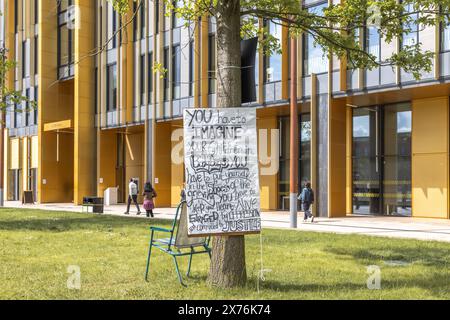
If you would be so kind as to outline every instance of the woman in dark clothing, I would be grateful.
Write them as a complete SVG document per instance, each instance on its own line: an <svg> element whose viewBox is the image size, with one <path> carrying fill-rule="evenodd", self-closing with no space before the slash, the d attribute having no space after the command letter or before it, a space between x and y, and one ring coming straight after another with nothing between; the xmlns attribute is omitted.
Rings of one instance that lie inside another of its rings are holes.
<svg viewBox="0 0 450 320"><path fill-rule="evenodd" d="M143 194L144 198L144 202L143 206L146 211L147 215L147 217L154 217L153 213L154 205L154 200L153 200L157 195L155 190L150 182L147 182L145 185Z"/></svg>

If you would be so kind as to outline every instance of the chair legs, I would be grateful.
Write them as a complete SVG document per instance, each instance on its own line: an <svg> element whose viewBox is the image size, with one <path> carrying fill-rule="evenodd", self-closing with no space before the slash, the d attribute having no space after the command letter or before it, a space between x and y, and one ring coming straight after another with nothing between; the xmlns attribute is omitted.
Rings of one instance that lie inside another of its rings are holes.
<svg viewBox="0 0 450 320"><path fill-rule="evenodd" d="M171 256L173 257L176 270L178 278L179 281L182 286L187 287L183 282L183 281L179 268L177 261L176 256Z"/></svg>
<svg viewBox="0 0 450 320"><path fill-rule="evenodd" d="M148 255L146 268L145 277L145 281L148 281L148 275L150 263L151 254L152 250L153 242L153 231L151 237L151 238L149 246L149 250Z"/></svg>
<svg viewBox="0 0 450 320"><path fill-rule="evenodd" d="M189 260L187 273L186 274L187 277L191 276L190 275L191 266L192 262L193 254L191 253Z"/></svg>

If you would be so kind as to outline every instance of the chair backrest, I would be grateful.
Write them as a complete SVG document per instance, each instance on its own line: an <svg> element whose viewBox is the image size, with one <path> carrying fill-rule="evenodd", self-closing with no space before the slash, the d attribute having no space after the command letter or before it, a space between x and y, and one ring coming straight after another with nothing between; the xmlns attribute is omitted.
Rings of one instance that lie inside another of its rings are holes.
<svg viewBox="0 0 450 320"><path fill-rule="evenodd" d="M178 227L176 231L176 235L175 242L174 246L179 249L192 247L203 246L206 244L207 238L205 237L188 237L188 223L187 210L187 206L185 201L181 202L177 211L181 211L179 212L180 218L178 222Z"/></svg>

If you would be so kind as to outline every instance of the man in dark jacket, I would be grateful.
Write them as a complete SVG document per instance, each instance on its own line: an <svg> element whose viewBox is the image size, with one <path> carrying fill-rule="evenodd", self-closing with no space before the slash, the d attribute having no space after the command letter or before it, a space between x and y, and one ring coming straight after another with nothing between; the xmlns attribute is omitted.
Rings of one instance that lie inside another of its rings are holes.
<svg viewBox="0 0 450 320"><path fill-rule="evenodd" d="M299 197L299 199L302 203L302 205L304 213L304 222L306 222L308 218L311 218L311 222L314 222L314 217L311 212L310 208L311 206L314 202L314 192L311 187L311 183L307 182L301 193Z"/></svg>

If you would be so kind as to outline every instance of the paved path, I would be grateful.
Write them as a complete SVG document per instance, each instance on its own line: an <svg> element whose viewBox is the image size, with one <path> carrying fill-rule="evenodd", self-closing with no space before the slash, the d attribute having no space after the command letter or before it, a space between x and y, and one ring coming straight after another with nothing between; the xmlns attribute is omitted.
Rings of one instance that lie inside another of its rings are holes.
<svg viewBox="0 0 450 320"><path fill-rule="evenodd" d="M302 215L298 214L298 218L299 224L297 230L301 230L319 232L327 232L349 234L359 234L400 238L411 238L425 240L434 240L450 242L450 220L416 218L394 217L354 216L349 216L341 218L316 218L315 223L302 223ZM280 211L262 212L262 226L265 228L289 228L289 213ZM81 212L81 207L70 204L53 204L31 205L22 206L20 202L6 202L5 207L26 208L30 208L59 211ZM172 219L176 210L172 208L157 208L155 211L155 218L160 219ZM124 216L123 213L126 209L125 205L105 206L105 214ZM135 208L132 208L131 217L136 217ZM147 219L144 214L138 217Z"/></svg>

